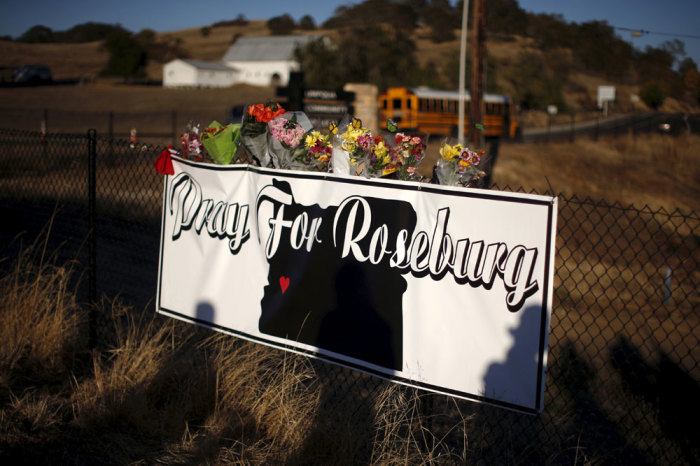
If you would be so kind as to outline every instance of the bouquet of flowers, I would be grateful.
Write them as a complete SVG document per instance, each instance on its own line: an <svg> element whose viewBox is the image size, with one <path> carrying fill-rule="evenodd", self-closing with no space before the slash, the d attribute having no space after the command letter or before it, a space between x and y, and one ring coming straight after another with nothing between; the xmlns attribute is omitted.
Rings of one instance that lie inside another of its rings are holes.
<svg viewBox="0 0 700 466"><path fill-rule="evenodd" d="M314 128L307 116L302 112L289 112L276 117L269 122L268 152L270 156L273 167L287 169L300 169L305 168L294 162L298 152L303 152L303 150L296 150L309 130Z"/></svg>
<svg viewBox="0 0 700 466"><path fill-rule="evenodd" d="M266 167L270 164L271 160L268 150L268 141L267 136L269 129L268 124L270 121L286 112L278 103L269 103L267 104L257 104L248 106L245 111L241 128L241 140L242 144L248 152L260 166Z"/></svg>
<svg viewBox="0 0 700 466"><path fill-rule="evenodd" d="M201 142L206 149L208 153L215 162L222 165L231 163L240 143L241 124L231 124L224 126L217 121L213 121L200 136Z"/></svg>
<svg viewBox="0 0 700 466"><path fill-rule="evenodd" d="M453 186L473 186L480 179L485 176L485 172L479 169L478 166L484 151L475 152L461 144L450 144L443 142L439 151L440 155L435 168L435 172L438 179L439 184Z"/></svg>
<svg viewBox="0 0 700 466"><path fill-rule="evenodd" d="M331 144L329 135L325 135L317 130L312 130L305 135L303 147L295 153L295 162L301 165L303 169L313 171L328 171L333 149Z"/></svg>
<svg viewBox="0 0 700 466"><path fill-rule="evenodd" d="M364 174L374 174L387 165L390 161L388 154L388 146L383 142L382 138L371 134L370 130L364 127L359 119L346 117L340 126L331 125L332 144L333 148L332 169L334 173L359 175Z"/></svg>
<svg viewBox="0 0 700 466"><path fill-rule="evenodd" d="M410 180L415 179L416 170L424 158L425 150L426 146L420 137L406 135L402 133L396 133L394 141L394 145L391 150L391 159L393 164L396 168L397 177L402 180Z"/></svg>
<svg viewBox="0 0 700 466"><path fill-rule="evenodd" d="M181 136L181 140L182 152L185 158L192 158L197 161L202 161L202 143L200 137L200 131L199 124L194 124L190 121Z"/></svg>
<svg viewBox="0 0 700 466"><path fill-rule="evenodd" d="M331 124L329 128L331 134L332 148L333 153L331 161L331 165L333 173L346 174L357 174L356 172L360 163L364 157L364 153L357 141L360 136L369 133L367 129L363 128L360 120L353 118L351 122L347 115L339 125Z"/></svg>
<svg viewBox="0 0 700 466"><path fill-rule="evenodd" d="M367 169L365 173L369 177L380 177L389 175L396 172L397 166L390 150L390 148L381 137L368 134L360 138L359 143L367 155Z"/></svg>

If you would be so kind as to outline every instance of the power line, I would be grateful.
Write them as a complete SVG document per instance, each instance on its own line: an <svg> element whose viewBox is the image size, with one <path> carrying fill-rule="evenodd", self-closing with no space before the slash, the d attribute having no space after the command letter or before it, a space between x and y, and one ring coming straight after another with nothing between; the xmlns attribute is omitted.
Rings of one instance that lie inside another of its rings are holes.
<svg viewBox="0 0 700 466"><path fill-rule="evenodd" d="M700 36L696 35L684 34L665 32L652 31L641 29L637 29L622 27L618 27L614 26L615 29L627 31L631 32L634 36L636 32L640 36L644 34L649 34L669 36L687 38L696 39L700 39Z"/></svg>

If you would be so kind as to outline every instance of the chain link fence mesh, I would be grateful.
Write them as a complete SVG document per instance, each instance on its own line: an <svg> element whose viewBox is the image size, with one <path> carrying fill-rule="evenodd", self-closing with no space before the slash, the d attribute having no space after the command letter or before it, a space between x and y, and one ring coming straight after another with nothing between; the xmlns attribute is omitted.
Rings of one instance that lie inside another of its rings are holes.
<svg viewBox="0 0 700 466"><path fill-rule="evenodd" d="M700 218L697 213L635 207L559 195L555 282L544 411L536 417L399 386L399 395L416 397L421 411L415 414L426 450L435 449L436 458L449 462L549 464L698 464L700 460L700 344L700 295ZM0 226L0 243L3 258L13 254L22 244L50 225L50 246L58 251L59 260L74 260L88 265L89 144L87 135L71 135L0 129L0 213L5 219ZM98 296L119 296L137 312L151 312L156 289L163 181L152 165L164 147L98 137L95 142L96 280ZM348 369L312 361L324 390L319 419L331 413L353 423L367 422L368 410L385 392L388 382ZM86 295L84 279L78 287Z"/></svg>

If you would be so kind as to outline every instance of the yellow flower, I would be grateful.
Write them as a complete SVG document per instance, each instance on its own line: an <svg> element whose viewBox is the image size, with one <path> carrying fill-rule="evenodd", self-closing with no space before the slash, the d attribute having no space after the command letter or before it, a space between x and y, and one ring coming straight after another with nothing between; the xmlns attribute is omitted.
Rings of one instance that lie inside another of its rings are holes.
<svg viewBox="0 0 700 466"><path fill-rule="evenodd" d="M324 154L325 155L322 155L318 158L319 162L324 163L330 160L328 156Z"/></svg>
<svg viewBox="0 0 700 466"><path fill-rule="evenodd" d="M307 147L313 147L320 138L321 140L321 133L318 131L313 131L307 135L305 139L305 143Z"/></svg>
<svg viewBox="0 0 700 466"><path fill-rule="evenodd" d="M451 161L459 155L463 148L461 144L457 144L453 146L447 144L443 144L440 149L439 152L442 158L447 161Z"/></svg>
<svg viewBox="0 0 700 466"><path fill-rule="evenodd" d="M382 160L384 165L390 161L390 157L388 155L388 149L382 140L375 146L374 150L375 154L376 155L378 160Z"/></svg>
<svg viewBox="0 0 700 466"><path fill-rule="evenodd" d="M466 167L470 165L469 161L463 159L459 161L459 165L462 166Z"/></svg>

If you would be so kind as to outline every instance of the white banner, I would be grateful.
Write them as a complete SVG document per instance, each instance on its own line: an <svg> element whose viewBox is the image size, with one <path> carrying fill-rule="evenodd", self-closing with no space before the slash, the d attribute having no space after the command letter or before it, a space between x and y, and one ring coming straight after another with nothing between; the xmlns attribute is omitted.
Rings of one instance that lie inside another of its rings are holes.
<svg viewBox="0 0 700 466"><path fill-rule="evenodd" d="M257 168L244 165L211 166L173 158L175 173L165 178L157 306L158 312L251 340L316 357L412 386L531 413L542 411L553 278L557 204L553 197L474 189L453 188L409 182Z"/></svg>

